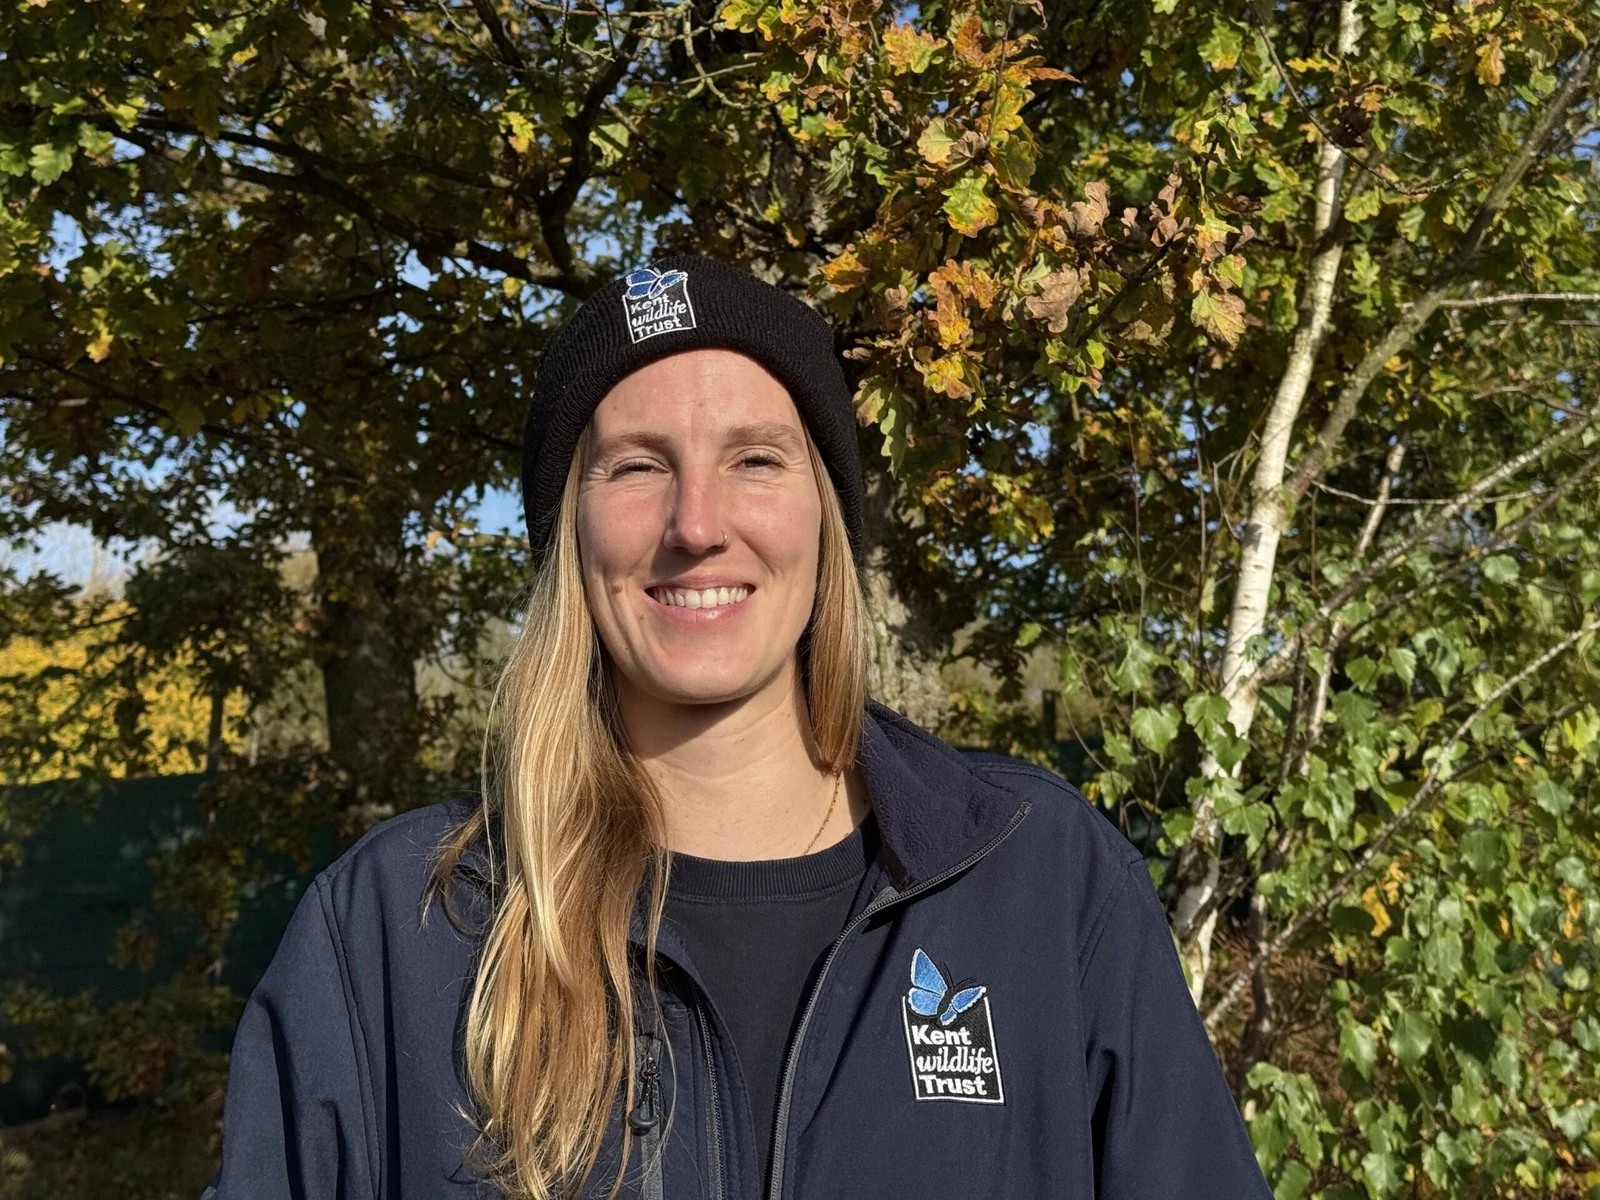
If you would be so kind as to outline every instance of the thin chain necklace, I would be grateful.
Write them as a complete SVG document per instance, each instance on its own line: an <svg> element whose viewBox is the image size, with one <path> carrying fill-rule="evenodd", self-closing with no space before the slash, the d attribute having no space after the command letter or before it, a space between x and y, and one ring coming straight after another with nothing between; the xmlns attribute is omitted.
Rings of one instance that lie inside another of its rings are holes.
<svg viewBox="0 0 1600 1200"><path fill-rule="evenodd" d="M844 772L840 771L835 776L835 782L830 803L822 821L813 837L801 855L809 854L826 825L836 805L841 780Z"/></svg>

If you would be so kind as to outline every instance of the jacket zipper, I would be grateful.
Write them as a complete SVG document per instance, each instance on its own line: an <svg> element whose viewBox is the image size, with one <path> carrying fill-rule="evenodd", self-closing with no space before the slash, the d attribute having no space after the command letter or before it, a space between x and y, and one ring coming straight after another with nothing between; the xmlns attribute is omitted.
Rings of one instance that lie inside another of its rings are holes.
<svg viewBox="0 0 1600 1200"><path fill-rule="evenodd" d="M824 981L839 950L851 933L870 917L897 903L909 899L967 869L995 848L1014 830L1031 808L1031 801L1025 801L997 835L960 863L901 892L888 885L842 930L829 949L808 996L783 1065L769 1171L768 1200L781 1200L789 1109L793 1084L792 1072Z"/></svg>
<svg viewBox="0 0 1600 1200"><path fill-rule="evenodd" d="M662 1115L656 1038L653 1032L644 1035L645 1057L641 1072L639 1093L634 1107L629 1114L629 1126L639 1138L642 1173L641 1200L664 1200L660 1156Z"/></svg>
<svg viewBox="0 0 1600 1200"><path fill-rule="evenodd" d="M710 1158L710 1200L725 1200L720 1110L715 1063L708 1022L703 1004L697 996L695 1006L705 1058L708 1080L710 1116L709 1126L711 1135Z"/></svg>

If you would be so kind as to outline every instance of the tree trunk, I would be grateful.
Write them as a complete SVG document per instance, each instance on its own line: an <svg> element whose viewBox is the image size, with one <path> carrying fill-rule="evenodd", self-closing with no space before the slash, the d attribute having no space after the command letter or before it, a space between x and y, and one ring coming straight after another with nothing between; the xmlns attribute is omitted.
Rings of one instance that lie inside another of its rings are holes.
<svg viewBox="0 0 1600 1200"><path fill-rule="evenodd" d="M394 529L375 545L348 529L329 529L313 535L318 565L317 593L321 608L322 644L319 663L324 685L326 718L331 757L349 777L348 803L360 824L409 807L420 791L420 772L416 754L421 728L413 649L396 634L393 599L402 584L400 534Z"/></svg>
<svg viewBox="0 0 1600 1200"><path fill-rule="evenodd" d="M1283 487L1291 438L1311 381L1313 365L1328 332L1343 242L1327 236L1338 218L1346 154L1339 146L1325 140L1321 145L1312 234L1317 247L1307 272L1306 287L1291 351L1267 416L1252 484L1251 508L1243 536L1239 567L1224 649L1219 693L1228 702L1230 723L1238 736L1248 736L1258 701L1254 667L1246 650L1263 631L1279 543L1289 521L1291 507ZM1200 1002L1210 964L1210 950L1218 916L1217 891L1220 878L1220 831L1208 796L1196 805L1194 832L1177 857L1178 892L1173 917L1196 1004ZM1340 4L1335 56L1342 58L1351 54L1360 33L1360 20L1352 0ZM1216 758L1208 752L1201 762L1201 773L1211 779L1222 770Z"/></svg>
<svg viewBox="0 0 1600 1200"><path fill-rule="evenodd" d="M875 428L863 436L863 464L865 480L863 580L867 594L872 632L872 652L867 689L875 697L927 729L938 730L949 711L949 694L941 673L941 666L957 631L970 619L972 603L955 595L955 580L939 578L925 567L915 548L918 515L901 516L897 509L898 487L880 450Z"/></svg>

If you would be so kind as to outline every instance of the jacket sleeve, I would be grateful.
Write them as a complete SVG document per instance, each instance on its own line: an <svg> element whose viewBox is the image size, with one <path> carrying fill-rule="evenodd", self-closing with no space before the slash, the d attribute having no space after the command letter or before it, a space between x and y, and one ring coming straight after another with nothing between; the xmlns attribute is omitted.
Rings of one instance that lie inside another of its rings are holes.
<svg viewBox="0 0 1600 1200"><path fill-rule="evenodd" d="M370 1156L368 1082L337 927L319 879L301 897L267 969L247 1001L234 1038L224 1101L221 1166L199 1200L376 1200Z"/></svg>
<svg viewBox="0 0 1600 1200"><path fill-rule="evenodd" d="M1180 1196L1187 1200L1271 1200L1272 1194L1259 1168L1244 1123L1185 982L1167 920L1141 856L1124 862L1124 875L1105 904L1082 950L1080 985L1085 1015L1085 1049L1091 1101L1097 1200L1145 1200Z"/></svg>

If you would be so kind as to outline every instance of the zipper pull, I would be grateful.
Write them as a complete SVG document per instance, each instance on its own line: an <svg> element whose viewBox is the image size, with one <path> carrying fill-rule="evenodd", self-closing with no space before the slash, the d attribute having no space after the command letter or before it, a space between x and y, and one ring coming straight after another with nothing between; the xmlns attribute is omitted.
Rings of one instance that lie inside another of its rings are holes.
<svg viewBox="0 0 1600 1200"><path fill-rule="evenodd" d="M630 1126L635 1134L644 1134L654 1129L660 1124L660 1098L656 1039L650 1035L645 1035L645 1059L642 1066L636 1103L629 1115Z"/></svg>

